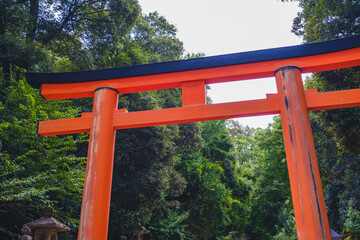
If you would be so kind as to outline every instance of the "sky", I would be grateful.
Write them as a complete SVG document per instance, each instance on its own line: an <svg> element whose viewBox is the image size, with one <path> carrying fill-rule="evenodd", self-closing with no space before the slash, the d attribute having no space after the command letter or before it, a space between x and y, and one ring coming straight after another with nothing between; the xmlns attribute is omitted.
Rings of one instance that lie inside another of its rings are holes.
<svg viewBox="0 0 360 240"><path fill-rule="evenodd" d="M297 45L301 44L302 40L291 32L292 22L300 8L297 6L297 2L282 2L279 0L138 0L144 14L156 11L177 27L178 32L177 36L183 42L186 53L204 53L206 56L210 56L241 52L288 46ZM210 85L211 89L208 93L214 103L230 102L265 98L266 93L276 93L275 78L260 79L216 84ZM273 116L261 116L259 117L236 118L243 125L247 125L251 127L260 127L265 128L272 120Z"/></svg>

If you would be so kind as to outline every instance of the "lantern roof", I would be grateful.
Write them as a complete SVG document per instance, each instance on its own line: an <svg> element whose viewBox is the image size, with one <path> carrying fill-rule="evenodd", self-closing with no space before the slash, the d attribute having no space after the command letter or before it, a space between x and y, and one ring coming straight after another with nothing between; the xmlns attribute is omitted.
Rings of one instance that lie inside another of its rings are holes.
<svg viewBox="0 0 360 240"><path fill-rule="evenodd" d="M35 220L24 225L29 227L33 230L35 230L43 228L48 228L55 229L59 232L63 232L70 231L70 228L66 226L56 219L57 218L51 217L42 217L41 219Z"/></svg>

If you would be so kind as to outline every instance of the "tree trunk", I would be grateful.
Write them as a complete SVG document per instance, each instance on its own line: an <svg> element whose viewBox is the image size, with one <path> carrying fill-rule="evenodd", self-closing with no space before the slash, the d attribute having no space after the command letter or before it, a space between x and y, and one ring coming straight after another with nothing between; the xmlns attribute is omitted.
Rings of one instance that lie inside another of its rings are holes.
<svg viewBox="0 0 360 240"><path fill-rule="evenodd" d="M35 38L35 35L37 27L38 22L39 6L39 0L30 0L30 13L29 20L26 37L26 41L29 42L33 42Z"/></svg>
<svg viewBox="0 0 360 240"><path fill-rule="evenodd" d="M6 87L10 85L10 63L8 57L8 53L7 49L6 44L2 44L1 46L0 44L0 56L2 75L3 80L0 85L2 90ZM5 1L1 1L0 4L0 39L4 41L2 42L5 43L6 23L7 23L6 19L7 19L7 5Z"/></svg>

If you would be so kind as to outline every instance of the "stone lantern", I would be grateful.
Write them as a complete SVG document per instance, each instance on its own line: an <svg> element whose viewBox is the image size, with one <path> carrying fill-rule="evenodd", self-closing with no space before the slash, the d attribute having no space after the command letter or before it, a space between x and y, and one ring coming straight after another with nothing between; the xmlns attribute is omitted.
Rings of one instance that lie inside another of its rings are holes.
<svg viewBox="0 0 360 240"><path fill-rule="evenodd" d="M34 230L34 240L57 240L58 238L58 232L63 232L70 231L70 228L66 226L53 217L53 210L52 208L48 208L44 210L45 216L37 220L25 224L23 225L29 227L33 232Z"/></svg>
<svg viewBox="0 0 360 240"><path fill-rule="evenodd" d="M24 225L21 230L21 234L18 238L18 240L32 240L32 237L30 236L31 234L31 230L28 226Z"/></svg>

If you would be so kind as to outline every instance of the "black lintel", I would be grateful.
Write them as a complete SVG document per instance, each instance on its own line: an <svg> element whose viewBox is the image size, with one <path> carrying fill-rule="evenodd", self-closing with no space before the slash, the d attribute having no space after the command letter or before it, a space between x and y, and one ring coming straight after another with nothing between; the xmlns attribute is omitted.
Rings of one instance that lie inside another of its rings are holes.
<svg viewBox="0 0 360 240"><path fill-rule="evenodd" d="M31 72L25 73L27 82L34 88L40 88L41 84L46 83L69 83L95 81L120 78L159 74L210 68L267 61L284 59L315 55L339 51L360 47L360 35L358 35L337 40L308 44L276 48L261 50L237 53L184 60L174 61L159 63L140 65L88 71L56 73L43 73Z"/></svg>

